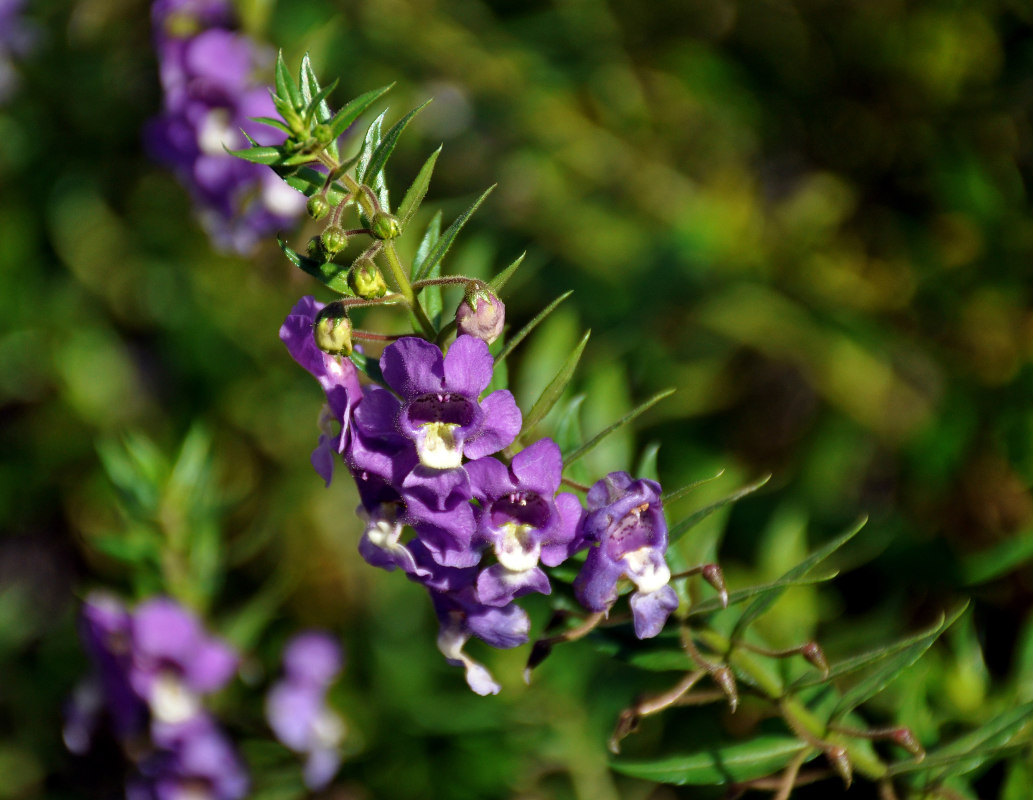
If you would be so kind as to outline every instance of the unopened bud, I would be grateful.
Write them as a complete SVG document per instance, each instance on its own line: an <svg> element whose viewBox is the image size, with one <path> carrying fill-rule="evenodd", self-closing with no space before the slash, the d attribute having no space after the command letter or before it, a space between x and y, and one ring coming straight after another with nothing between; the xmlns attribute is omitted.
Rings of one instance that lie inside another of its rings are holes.
<svg viewBox="0 0 1033 800"><path fill-rule="evenodd" d="M312 131L312 136L319 144L326 145L332 141L333 135L330 126L323 124L317 124Z"/></svg>
<svg viewBox="0 0 1033 800"><path fill-rule="evenodd" d="M823 677L828 677L829 673L829 665L822 649L817 643L812 641L803 646L800 652L807 661L822 672Z"/></svg>
<svg viewBox="0 0 1033 800"><path fill-rule="evenodd" d="M721 568L716 564L707 564L701 569L702 576L718 593L721 604L723 608L727 608L729 597Z"/></svg>
<svg viewBox="0 0 1033 800"><path fill-rule="evenodd" d="M326 259L326 254L319 236L314 236L308 241L306 249L308 256L313 259L322 262Z"/></svg>
<svg viewBox="0 0 1033 800"><path fill-rule="evenodd" d="M736 681L734 675L729 667L723 665L714 670L711 674L711 676L728 698L730 710L733 714L736 711L739 700Z"/></svg>
<svg viewBox="0 0 1033 800"><path fill-rule="evenodd" d="M471 335L491 344L501 335L505 321L505 306L491 290L484 287L467 294L458 306L455 319L458 333Z"/></svg>
<svg viewBox="0 0 1033 800"><path fill-rule="evenodd" d="M328 255L332 256L345 248L347 244L348 238L344 230L340 227L335 225L331 225L321 234L320 239L323 249Z"/></svg>
<svg viewBox="0 0 1033 800"><path fill-rule="evenodd" d="M909 752L920 760L925 757L925 751L912 732L909 728L903 727L893 731L890 737L893 742Z"/></svg>
<svg viewBox="0 0 1033 800"><path fill-rule="evenodd" d="M341 303L331 303L322 309L317 316L314 325L314 338L317 345L321 350L332 355L350 355L353 349L351 338L352 326L346 310Z"/></svg>
<svg viewBox="0 0 1033 800"><path fill-rule="evenodd" d="M395 238L401 234L401 227L398 219L394 216L388 213L382 212L378 212L374 217L371 224L371 231L373 236L382 240L387 240Z"/></svg>
<svg viewBox="0 0 1033 800"><path fill-rule="evenodd" d="M330 212L330 205L324 196L316 194L310 197L307 202L306 209L308 214L312 219L317 220L324 218Z"/></svg>
<svg viewBox="0 0 1033 800"><path fill-rule="evenodd" d="M843 781L848 789L852 783L853 767L846 749L840 746L834 746L825 751L826 757L830 764Z"/></svg>
<svg viewBox="0 0 1033 800"><path fill-rule="evenodd" d="M370 258L360 258L354 262L348 275L348 285L357 296L366 299L383 297L387 292L387 286L381 271Z"/></svg>

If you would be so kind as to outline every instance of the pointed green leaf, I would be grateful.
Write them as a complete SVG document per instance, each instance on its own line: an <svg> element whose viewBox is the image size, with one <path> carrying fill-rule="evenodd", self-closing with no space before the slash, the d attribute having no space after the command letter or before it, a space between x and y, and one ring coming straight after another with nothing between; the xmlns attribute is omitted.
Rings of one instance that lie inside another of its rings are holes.
<svg viewBox="0 0 1033 800"><path fill-rule="evenodd" d="M867 521L867 517L862 517L857 523L838 537L827 543L784 574L783 578L793 578L806 576L849 541L863 528ZM776 592L756 599L746 610L736 623L730 638L734 641L739 638L749 625L767 611L782 592Z"/></svg>
<svg viewBox="0 0 1033 800"><path fill-rule="evenodd" d="M435 213L430 222L418 247L412 263L412 273L415 274L426 259L440 237L440 230L442 217L442 213L440 210Z"/></svg>
<svg viewBox="0 0 1033 800"><path fill-rule="evenodd" d="M581 406L587 397L583 393L572 398L558 421L553 439L561 449L581 440L581 432L579 415Z"/></svg>
<svg viewBox="0 0 1033 800"><path fill-rule="evenodd" d="M771 594L776 598L788 588L798 586L804 586L827 582L834 579L838 574L837 570L821 574L789 577L783 576L775 581L765 584L761 584L730 592L728 596L727 609L750 600L763 600ZM723 610L725 607L717 597L713 597L692 606L686 614L686 618L703 615Z"/></svg>
<svg viewBox="0 0 1033 800"><path fill-rule="evenodd" d="M610 766L617 772L637 778L675 785L709 785L720 786L767 776L784 768L797 755L810 746L794 737L782 736L760 736L744 743L723 744L693 753L645 760L614 760Z"/></svg>
<svg viewBox="0 0 1033 800"><path fill-rule="evenodd" d="M442 150L443 144L430 155L421 168L415 179L408 189L398 209L398 216L403 232L408 223L415 214L427 193L432 174L437 160Z"/></svg>
<svg viewBox="0 0 1033 800"><path fill-rule="evenodd" d="M356 170L357 179L371 188L381 207L385 210L389 210L387 189L383 173L372 173L372 183L365 180L374 153L382 140L381 129L387 110L377 117L367 130L359 155ZM367 219L365 214L360 214L360 219L367 228L371 222Z"/></svg>
<svg viewBox="0 0 1033 800"><path fill-rule="evenodd" d="M526 250L505 269L488 282L489 288L497 294L505 285L520 266L526 257Z"/></svg>
<svg viewBox="0 0 1033 800"><path fill-rule="evenodd" d="M669 543L673 543L682 537L685 533L704 519L720 509L735 502L762 487L770 480L771 476L767 475L757 481L706 507L697 511L684 520L672 527L669 533Z"/></svg>
<svg viewBox="0 0 1033 800"><path fill-rule="evenodd" d="M227 147L227 152L232 155L250 162L265 165L283 164L287 157L287 153L282 147L264 146L254 146L246 149L236 150L229 150Z"/></svg>
<svg viewBox="0 0 1033 800"><path fill-rule="evenodd" d="M286 242L278 237L277 241L281 249L290 261L305 272L318 280L332 290L346 296L355 296L347 284L347 278L348 268L343 268L330 262L321 263L298 252L289 247Z"/></svg>
<svg viewBox="0 0 1033 800"><path fill-rule="evenodd" d="M591 333L590 329L585 334L552 380L546 387L523 420L522 430L515 443L505 451L511 455L518 450L509 449L523 440L546 416L565 391L572 378Z"/></svg>
<svg viewBox="0 0 1033 800"><path fill-rule="evenodd" d="M863 703L880 692L905 669L915 663L932 645L941 634L954 623L967 607L967 602L945 617L940 625L902 650L882 661L881 665L862 680L843 693L832 712L832 719L840 717Z"/></svg>
<svg viewBox="0 0 1033 800"><path fill-rule="evenodd" d="M659 482L658 461L658 454L661 444L653 442L649 444L643 452L636 466L634 474L638 477Z"/></svg>
<svg viewBox="0 0 1033 800"><path fill-rule="evenodd" d="M700 479L678 489L663 495L660 499L664 505L667 505L681 499L689 494L696 489L719 478L724 474L725 470L721 469L714 475L708 478Z"/></svg>
<svg viewBox="0 0 1033 800"><path fill-rule="evenodd" d="M569 290L558 297L522 328L515 336L508 340L504 348L495 359L495 363L497 364L504 360L523 340L539 324L554 310L564 301L573 294L573 290Z"/></svg>
<svg viewBox="0 0 1033 800"><path fill-rule="evenodd" d="M368 163L364 165L360 173L359 181L368 185L375 186L379 182L385 182L386 178L383 173L388 160L393 152L402 133L412 119L432 101L428 100L421 105L411 111L394 125L385 135L372 154Z"/></svg>
<svg viewBox="0 0 1033 800"><path fill-rule="evenodd" d="M332 83L327 86L322 88L309 100L305 111L304 118L306 124L310 123L315 120L322 124L327 123L332 118L330 110L326 100L329 94L337 87L339 80L335 79Z"/></svg>
<svg viewBox="0 0 1033 800"><path fill-rule="evenodd" d="M293 170L289 175L280 175L291 187L303 192L307 197L322 190L326 180L326 176L310 167L301 167ZM331 184L326 196L332 206L338 205L348 193L340 184Z"/></svg>
<svg viewBox="0 0 1033 800"><path fill-rule="evenodd" d="M248 118L252 121L265 125L276 128L288 134L288 136L291 132L290 128L280 120L272 117L260 116Z"/></svg>
<svg viewBox="0 0 1033 800"><path fill-rule="evenodd" d="M575 462L593 449L607 437L615 432L625 425L632 421L661 400L669 396L675 392L674 387L660 392L641 404L623 417L606 428L586 443L577 448L563 459L565 467Z"/></svg>
<svg viewBox="0 0 1033 800"><path fill-rule="evenodd" d="M295 110L302 108L304 104L300 90L290 73L284 60L282 50L279 50L275 70L275 80L276 94L281 98L290 102Z"/></svg>
<svg viewBox="0 0 1033 800"><path fill-rule="evenodd" d="M329 123L333 140L335 140L373 104L382 96L393 87L393 83L365 93L354 99L348 103L336 113Z"/></svg>
<svg viewBox="0 0 1033 800"><path fill-rule="evenodd" d="M464 213L460 215L442 235L426 259L422 264L419 273L415 275L415 280L421 280L427 277L438 263L440 263L450 247L453 241L468 220L472 216L495 187L494 185L486 190Z"/></svg>
<svg viewBox="0 0 1033 800"><path fill-rule="evenodd" d="M965 557L961 565L963 584L969 586L985 583L1003 575L1033 560L1033 529L1028 529L1011 536L997 545Z"/></svg>
<svg viewBox="0 0 1033 800"><path fill-rule="evenodd" d="M354 363L358 370L375 382L380 384L384 384L384 379L377 360L357 351L353 351L349 356L350 360Z"/></svg>

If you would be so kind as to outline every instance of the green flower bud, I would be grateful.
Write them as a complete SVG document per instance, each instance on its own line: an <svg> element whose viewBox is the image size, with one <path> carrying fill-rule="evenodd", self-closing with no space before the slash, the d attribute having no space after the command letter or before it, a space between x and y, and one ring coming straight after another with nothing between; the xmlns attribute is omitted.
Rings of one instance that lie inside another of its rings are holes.
<svg viewBox="0 0 1033 800"><path fill-rule="evenodd" d="M328 255L332 256L345 248L348 240L347 235L341 226L331 225L320 235L320 240L323 248Z"/></svg>
<svg viewBox="0 0 1033 800"><path fill-rule="evenodd" d="M320 349L332 355L350 355L353 349L351 339L352 325L344 306L340 302L329 304L320 311L315 320L313 331L315 342Z"/></svg>
<svg viewBox="0 0 1033 800"><path fill-rule="evenodd" d="M372 235L377 238L383 240L393 239L400 235L401 231L401 227L397 218L393 215L383 212L379 212L374 217L372 221L371 228Z"/></svg>
<svg viewBox="0 0 1033 800"><path fill-rule="evenodd" d="M308 215L315 220L323 219L330 211L330 203L321 195L317 194L312 196L308 199L306 207Z"/></svg>
<svg viewBox="0 0 1033 800"><path fill-rule="evenodd" d="M487 286L468 293L457 309L455 319L458 333L471 335L481 339L490 345L501 335L505 322L505 306Z"/></svg>
<svg viewBox="0 0 1033 800"><path fill-rule="evenodd" d="M329 145L333 139L333 135L330 126L323 124L317 124L312 131L312 136L320 145Z"/></svg>
<svg viewBox="0 0 1033 800"><path fill-rule="evenodd" d="M326 260L327 255L324 250L320 236L314 236L308 241L306 249L308 256L313 259L322 262Z"/></svg>
<svg viewBox="0 0 1033 800"><path fill-rule="evenodd" d="M370 258L360 258L354 262L348 275L348 285L357 296L366 299L380 298L387 293L387 286L381 271Z"/></svg>

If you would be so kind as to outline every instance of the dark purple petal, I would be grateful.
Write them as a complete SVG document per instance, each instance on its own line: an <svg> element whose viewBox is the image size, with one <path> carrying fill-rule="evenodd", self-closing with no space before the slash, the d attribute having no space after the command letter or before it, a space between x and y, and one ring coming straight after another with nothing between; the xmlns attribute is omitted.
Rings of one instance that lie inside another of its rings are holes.
<svg viewBox="0 0 1033 800"><path fill-rule="evenodd" d="M507 649L521 645L528 641L530 629L530 621L525 611L514 604L500 608L481 605L467 607L467 625L472 633L493 647Z"/></svg>
<svg viewBox="0 0 1033 800"><path fill-rule="evenodd" d="M441 392L444 386L444 370L443 359L440 349L431 343L417 337L404 337L385 348L380 360L381 370L388 385L405 400L425 394Z"/></svg>
<svg viewBox="0 0 1033 800"><path fill-rule="evenodd" d="M448 391L464 395L475 401L491 382L494 365L494 361L485 342L480 339L467 335L460 335L451 345L444 359L444 385Z"/></svg>
<svg viewBox="0 0 1033 800"><path fill-rule="evenodd" d="M544 438L537 441L514 456L511 465L511 469L521 488L533 491L544 496L553 496L561 484L563 463L559 446L552 439Z"/></svg>
<svg viewBox="0 0 1033 800"><path fill-rule="evenodd" d="M540 559L543 563L551 567L557 566L582 547L582 542L578 535L580 523L584 511L578 498L570 493L560 493L555 500L559 521L551 531L547 541L543 543Z"/></svg>
<svg viewBox="0 0 1033 800"><path fill-rule="evenodd" d="M602 479L596 482L589 490L586 496L589 509L593 510L612 503L623 494L633 481L629 474L625 472L612 472Z"/></svg>
<svg viewBox="0 0 1033 800"><path fill-rule="evenodd" d="M507 605L516 598L534 592L545 594L551 594L551 587L548 578L541 569L536 567L520 572L514 572L507 569L500 564L495 564L479 573L476 588L478 600L486 605L499 607Z"/></svg>
<svg viewBox="0 0 1033 800"><path fill-rule="evenodd" d="M480 432L466 442L464 446L464 452L467 458L476 459L498 452L513 442L520 430L522 422L522 416L513 396L508 390L499 390L490 394L479 404L484 414L484 422Z"/></svg>
<svg viewBox="0 0 1033 800"><path fill-rule="evenodd" d="M586 561L574 582L575 596L580 604L593 611L607 611L617 599L616 585L623 572L623 568L606 557L604 551L597 546L589 551Z"/></svg>
<svg viewBox="0 0 1033 800"><path fill-rule="evenodd" d="M668 617L678 606L679 602L676 592L668 584L657 590L649 593L635 592L630 599L630 604L633 614L635 631L637 638L642 639L654 637L661 631Z"/></svg>
<svg viewBox="0 0 1033 800"><path fill-rule="evenodd" d="M310 457L310 461L317 474L324 480L326 488L330 486L333 474L336 454L336 450L330 437L325 435L320 435L317 446L313 451Z"/></svg>
<svg viewBox="0 0 1033 800"><path fill-rule="evenodd" d="M469 478L472 496L479 500L483 505L491 500L517 490L518 486L514 482L507 467L495 458L489 457L484 457L468 463L463 466Z"/></svg>

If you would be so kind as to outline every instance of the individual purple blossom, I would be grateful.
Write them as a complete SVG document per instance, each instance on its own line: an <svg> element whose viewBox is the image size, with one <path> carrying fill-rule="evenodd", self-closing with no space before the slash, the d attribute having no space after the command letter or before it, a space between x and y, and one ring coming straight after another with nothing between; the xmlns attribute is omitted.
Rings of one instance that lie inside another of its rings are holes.
<svg viewBox="0 0 1033 800"><path fill-rule="evenodd" d="M324 788L334 776L340 763L340 746L345 731L343 721L326 703L326 692L341 670L343 660L340 646L327 633L310 631L294 636L287 645L283 655L284 678L273 686L266 698L266 716L277 738L289 748L306 756L304 779L307 786L314 791Z"/></svg>
<svg viewBox="0 0 1033 800"><path fill-rule="evenodd" d="M15 66L16 59L24 57L34 48L38 37L38 30L20 17L26 0L0 0L0 103L6 102L14 92L18 82Z"/></svg>
<svg viewBox="0 0 1033 800"><path fill-rule="evenodd" d="M547 576L538 565L539 560L549 566L558 566L574 551L578 526L582 513L580 502L573 494L563 493L553 498L560 486L563 463L559 447L550 439L542 439L515 455L509 467L489 456L466 464L465 469L470 478L473 496L479 501L478 536L491 545L498 563L482 571L476 584L479 600L487 605L504 606L516 597L534 591L549 594L551 590Z"/></svg>
<svg viewBox="0 0 1033 800"><path fill-rule="evenodd" d="M476 459L499 451L513 442L521 427L521 414L511 393L506 390L494 391L481 402L478 398L491 382L494 363L485 341L463 334L457 338L444 357L437 346L417 337L404 337L385 349L380 361L380 366L386 382L402 399L397 420L398 430L414 442L421 464L432 469L451 469L461 466L463 457Z"/></svg>
<svg viewBox="0 0 1033 800"><path fill-rule="evenodd" d="M337 454L345 449L353 408L363 396L355 366L348 360L327 354L317 347L313 334L313 327L317 315L324 306L309 295L300 299L291 310L278 333L293 359L312 374L324 389L327 405L320 419L321 437L310 459L314 467L329 487ZM339 426L339 433L332 430L335 424Z"/></svg>
<svg viewBox="0 0 1033 800"><path fill-rule="evenodd" d="M671 574L666 562L667 528L660 498L662 489L658 483L644 479L633 479L625 472L613 472L591 486L586 496L588 511L582 523L582 533L585 539L594 544L574 584L575 594L581 604L593 611L608 611L616 600L618 579L626 575L637 587L630 600L636 635L640 639L652 637L659 633L670 614L678 605L677 595L669 584Z"/></svg>
<svg viewBox="0 0 1033 800"><path fill-rule="evenodd" d="M241 130L261 145L280 144L284 135L251 119L259 116L275 117L275 108L266 88L254 77L271 63L271 54L245 35L232 29L234 16L230 3L210 0L158 0L151 9L164 97L163 113L145 129L145 141L154 158L170 167L194 198L201 221L219 247L247 254L261 238L292 223L304 208L305 198L267 168L229 155L225 149L242 149L250 144Z"/></svg>

